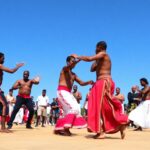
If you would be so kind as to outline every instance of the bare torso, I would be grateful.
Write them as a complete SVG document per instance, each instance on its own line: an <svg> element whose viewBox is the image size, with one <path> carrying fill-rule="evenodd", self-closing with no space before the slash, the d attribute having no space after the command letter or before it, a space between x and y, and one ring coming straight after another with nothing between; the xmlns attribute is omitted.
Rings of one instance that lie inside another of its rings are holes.
<svg viewBox="0 0 150 150"><path fill-rule="evenodd" d="M149 87L145 87L143 90L146 88L148 88L147 92L144 94L142 94L142 99L145 100L150 100L150 87L148 86Z"/></svg>
<svg viewBox="0 0 150 150"><path fill-rule="evenodd" d="M96 61L97 65L96 70L97 80L101 78L101 76L108 76L106 75L110 76L111 74L111 61L108 55L106 54L102 57L104 58L100 58L100 59Z"/></svg>
<svg viewBox="0 0 150 150"><path fill-rule="evenodd" d="M82 98L81 93L77 91L75 92L73 92L73 96L75 97L78 103L80 103L80 101Z"/></svg>
<svg viewBox="0 0 150 150"><path fill-rule="evenodd" d="M33 85L32 80L25 81L23 80L18 80L17 83L18 81L19 88L19 92L17 93L25 95L30 95L32 86Z"/></svg>
<svg viewBox="0 0 150 150"><path fill-rule="evenodd" d="M71 70L65 71L63 68L60 74L59 83L59 85L69 87L67 88L72 89L73 84L75 79L75 75L72 71L71 73Z"/></svg>

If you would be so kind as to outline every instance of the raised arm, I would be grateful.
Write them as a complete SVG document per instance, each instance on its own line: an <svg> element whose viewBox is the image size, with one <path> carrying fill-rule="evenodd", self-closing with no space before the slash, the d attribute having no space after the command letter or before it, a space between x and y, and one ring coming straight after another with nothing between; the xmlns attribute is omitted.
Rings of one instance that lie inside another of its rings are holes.
<svg viewBox="0 0 150 150"><path fill-rule="evenodd" d="M18 64L17 64L15 68L11 69L6 67L1 64L0 65L0 69L4 71L9 73L13 73L17 71L18 69L24 65L24 63L20 63Z"/></svg>
<svg viewBox="0 0 150 150"><path fill-rule="evenodd" d="M35 84L39 84L40 78L38 75L37 78L36 76L33 80L32 78L32 83Z"/></svg>

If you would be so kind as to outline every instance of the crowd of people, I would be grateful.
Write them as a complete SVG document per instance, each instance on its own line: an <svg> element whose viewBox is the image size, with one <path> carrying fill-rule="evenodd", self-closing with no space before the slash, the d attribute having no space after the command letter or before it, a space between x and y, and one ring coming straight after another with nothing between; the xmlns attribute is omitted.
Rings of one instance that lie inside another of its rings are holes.
<svg viewBox="0 0 150 150"><path fill-rule="evenodd" d="M87 131L97 133L92 137L96 139L98 138L102 139L105 138L105 134L110 134L120 132L121 138L124 139L125 137L125 130L127 126L135 127L135 131L142 131L143 128L150 128L150 89L148 81L146 78L140 78L140 84L144 87L140 90L138 86L133 86L127 96L128 100L128 104L126 105L124 104L125 100L125 96L121 93L121 89L119 87L115 88L115 84L111 76L111 61L110 56L106 53L107 45L105 41L99 41L96 46L95 55L91 56L79 56L76 54L69 55L66 59L66 65L61 69L59 79L57 91L57 97L53 98L53 102L51 104L49 98L47 95L47 90L45 89L42 90L42 94L38 96L36 100L31 95L32 86L39 84L40 80L38 76L32 79L29 79L30 72L27 70L23 72L23 78L16 81L9 91L8 95L4 96L4 93L1 89L0 94L0 105L1 127L1 132L11 132L10 128L11 129L14 123L19 124L26 123L26 128L30 129L34 128L31 125L33 122L37 128L40 124L44 128L46 124L55 125L54 130L54 134L60 135L71 136L72 134L70 130L73 127L81 129L82 128L87 128ZM93 80L83 81L72 71L75 67L80 61L93 62L91 66L91 72L96 72L96 81L94 82ZM13 73L17 71L17 70L25 64L22 63L18 64L13 70L3 66L4 60L4 54L0 52L0 84L2 84L3 76L3 72ZM83 107L85 113L81 112L81 106L82 94L78 91L78 87L75 82L82 86L91 85L91 87L87 93L85 101ZM18 94L15 99L13 94L13 90L18 90ZM7 122L8 127L6 128L5 122Z"/></svg>

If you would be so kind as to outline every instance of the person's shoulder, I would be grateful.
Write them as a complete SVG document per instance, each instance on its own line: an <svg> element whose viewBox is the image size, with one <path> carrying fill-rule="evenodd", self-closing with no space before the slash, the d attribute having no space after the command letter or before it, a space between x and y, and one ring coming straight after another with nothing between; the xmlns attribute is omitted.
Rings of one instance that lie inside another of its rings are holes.
<svg viewBox="0 0 150 150"><path fill-rule="evenodd" d="M37 97L38 99L42 97L42 95L40 95Z"/></svg>
<svg viewBox="0 0 150 150"><path fill-rule="evenodd" d="M75 75L76 77L76 73L72 72L71 71L72 75Z"/></svg>
<svg viewBox="0 0 150 150"><path fill-rule="evenodd" d="M54 105L54 103L53 101L50 105L52 105L50 106Z"/></svg>
<svg viewBox="0 0 150 150"><path fill-rule="evenodd" d="M61 71L62 72L66 72L70 70L68 67L69 66L64 66Z"/></svg>
<svg viewBox="0 0 150 150"><path fill-rule="evenodd" d="M24 82L24 80L23 79L19 79L15 82Z"/></svg>
<svg viewBox="0 0 150 150"><path fill-rule="evenodd" d="M46 99L49 99L48 95L47 97L46 95Z"/></svg>

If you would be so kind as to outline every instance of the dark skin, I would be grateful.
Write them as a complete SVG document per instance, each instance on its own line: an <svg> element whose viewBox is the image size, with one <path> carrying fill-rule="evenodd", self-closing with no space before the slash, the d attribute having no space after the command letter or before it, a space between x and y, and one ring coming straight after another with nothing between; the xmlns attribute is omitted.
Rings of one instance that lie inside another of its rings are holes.
<svg viewBox="0 0 150 150"><path fill-rule="evenodd" d="M5 58L4 55L0 57L0 86L2 84L3 80L3 72L11 73L15 73L18 69L24 65L24 63L20 63L16 65L16 67L11 69L7 67L6 67L3 65L4 63ZM1 128L0 132L7 132L5 133L11 132L7 130L5 126L6 115L5 117L4 113L5 115L6 105L2 99L0 99L0 104L1 102L3 106L2 113Z"/></svg>
<svg viewBox="0 0 150 150"><path fill-rule="evenodd" d="M100 76L107 75L111 75L111 62L110 58L106 52L107 51L100 46L97 46L96 49L96 54L92 56L79 56L75 54L71 55L80 60L81 60L89 62L94 61L94 62L91 67L91 72L94 72L95 70L97 79L98 80L102 77Z"/></svg>
<svg viewBox="0 0 150 150"><path fill-rule="evenodd" d="M109 56L106 52L106 50L103 46L99 45L100 46L96 46L95 55L91 56L79 56L75 54L70 55L74 57L77 59L82 60L88 62L94 61L91 67L91 72L96 72L96 79L98 80L102 78L100 77L107 76L111 76L111 60ZM121 127L123 128L120 128L121 137L123 140L125 136L124 129L125 131L125 127ZM93 137L96 138L104 138L104 134L102 133L98 133Z"/></svg>
<svg viewBox="0 0 150 150"><path fill-rule="evenodd" d="M29 79L29 71L24 71L23 75L23 79L19 80L16 81L12 88L14 90L19 89L19 92L17 93L24 95L30 95L33 83L34 84L39 84L40 79L41 78L37 77L33 79Z"/></svg>
<svg viewBox="0 0 150 150"><path fill-rule="evenodd" d="M148 84L143 81L140 81L141 86L145 87L141 90L140 91L138 86L136 87L138 92L142 95L141 96L142 100L149 100L150 98L150 88ZM142 131L142 127L140 125L139 127L134 130L136 131Z"/></svg>
<svg viewBox="0 0 150 150"><path fill-rule="evenodd" d="M75 73L72 72L72 70L79 61L75 61L75 60L73 57L70 61L70 62L67 63L67 66L63 67L63 69L61 71L59 81L59 85L69 87L67 88L72 89L73 84L75 81L82 86L89 85L89 84L93 84L93 82L94 81L90 80L86 82L83 81L79 78L78 77Z"/></svg>
<svg viewBox="0 0 150 150"><path fill-rule="evenodd" d="M82 99L82 94L81 96L80 91L79 93L77 89L79 88L75 85L73 87L73 94L79 104L81 99Z"/></svg>
<svg viewBox="0 0 150 150"><path fill-rule="evenodd" d="M142 94L142 99L145 100L149 100L150 98L150 88L148 84L143 81L141 81L141 84L144 88L141 90L138 91Z"/></svg>
<svg viewBox="0 0 150 150"><path fill-rule="evenodd" d="M94 82L91 80L90 80L86 82L83 81L79 78L78 78L76 74L72 72L72 70L80 60L75 60L75 59L73 56L69 62L67 62L67 65L63 67L60 73L59 81L59 85L62 86L64 86L70 89L72 89L72 87L75 81L82 86L88 85L91 84L91 86ZM60 131L56 131L53 133L57 134L61 134L65 135L70 136L71 134L69 130L69 128L65 128L64 130Z"/></svg>

